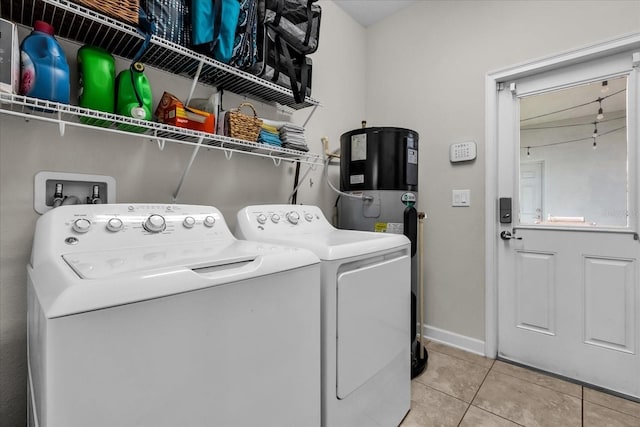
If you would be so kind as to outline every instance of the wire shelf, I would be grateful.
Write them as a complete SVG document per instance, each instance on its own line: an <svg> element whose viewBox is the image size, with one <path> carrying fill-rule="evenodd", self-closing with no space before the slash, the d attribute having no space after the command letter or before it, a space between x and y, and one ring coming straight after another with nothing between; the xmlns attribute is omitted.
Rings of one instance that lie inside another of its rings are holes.
<svg viewBox="0 0 640 427"><path fill-rule="evenodd" d="M0 17L31 27L36 19L44 20L54 26L57 36L79 42L104 48L115 55L130 59L136 54L143 41L143 36L133 27L66 0L0 0ZM275 102L297 110L311 106L316 106L320 103L311 97L306 97L303 103L296 103L290 90L230 66L153 35L150 46L141 59L144 64L173 74L194 78L199 64L204 63L198 81L241 95L246 95L270 103Z"/></svg>
<svg viewBox="0 0 640 427"><path fill-rule="evenodd" d="M60 128L60 134L64 134L66 126L82 127L105 132L127 135L157 142L161 150L167 142L225 150L229 159L232 152L239 152L245 154L270 158L279 164L280 160L294 161L314 165L323 163L320 155L279 147L274 147L219 135L148 121L131 118L111 113L102 112L81 107L34 98L0 92L0 113L48 122L57 123ZM83 122L80 118L109 122L106 127L93 125Z"/></svg>

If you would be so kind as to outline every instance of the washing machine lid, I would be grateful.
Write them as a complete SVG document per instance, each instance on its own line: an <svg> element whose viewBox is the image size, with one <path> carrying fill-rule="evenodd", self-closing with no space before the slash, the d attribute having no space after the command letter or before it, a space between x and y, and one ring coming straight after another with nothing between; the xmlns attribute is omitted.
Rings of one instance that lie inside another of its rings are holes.
<svg viewBox="0 0 640 427"><path fill-rule="evenodd" d="M181 244L62 254L57 262L50 262L36 268L28 267L30 280L46 317L51 318L64 316L188 292L312 266L319 263L318 258L310 251L256 242L228 239L220 241L201 242L197 244Z"/></svg>
<svg viewBox="0 0 640 427"><path fill-rule="evenodd" d="M264 239L267 241L285 244L310 250L323 261L329 261L366 255L381 251L386 251L411 245L409 240L405 235L348 230L333 229L319 233L297 234ZM253 237L261 239L258 235Z"/></svg>
<svg viewBox="0 0 640 427"><path fill-rule="evenodd" d="M202 266L233 264L247 260L249 261L255 259L257 255L243 250L242 245L237 245L235 241L223 241L206 243L195 246L191 244L170 245L115 249L111 250L63 254L62 258L81 279L106 279L135 274L147 274L158 269L174 269L187 268L196 269Z"/></svg>

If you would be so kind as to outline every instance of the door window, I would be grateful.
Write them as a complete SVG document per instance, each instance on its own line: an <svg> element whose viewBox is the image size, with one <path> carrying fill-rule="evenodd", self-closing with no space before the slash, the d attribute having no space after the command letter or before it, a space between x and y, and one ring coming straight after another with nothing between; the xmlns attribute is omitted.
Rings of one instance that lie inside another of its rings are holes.
<svg viewBox="0 0 640 427"><path fill-rule="evenodd" d="M519 213L518 220L520 225L563 227L629 227L629 157L627 123L628 75L623 75L519 97L520 160L519 169Z"/></svg>

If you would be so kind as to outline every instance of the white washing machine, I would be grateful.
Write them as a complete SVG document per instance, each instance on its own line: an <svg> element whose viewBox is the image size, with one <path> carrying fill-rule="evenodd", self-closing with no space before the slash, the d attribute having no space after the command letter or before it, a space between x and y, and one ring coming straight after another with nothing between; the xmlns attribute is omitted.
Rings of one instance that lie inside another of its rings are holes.
<svg viewBox="0 0 640 427"><path fill-rule="evenodd" d="M321 259L322 316L322 425L328 427L341 426L350 427L397 426L410 409L410 370L410 241L402 235L336 229L330 225L318 207L294 205L247 206L238 213L236 235L242 238L309 249Z"/></svg>
<svg viewBox="0 0 640 427"><path fill-rule="evenodd" d="M269 244L236 240L216 207L185 205L65 205L45 213L37 222L28 277L28 351L30 424L44 427L103 426L190 426L320 426L320 263L314 253Z"/></svg>

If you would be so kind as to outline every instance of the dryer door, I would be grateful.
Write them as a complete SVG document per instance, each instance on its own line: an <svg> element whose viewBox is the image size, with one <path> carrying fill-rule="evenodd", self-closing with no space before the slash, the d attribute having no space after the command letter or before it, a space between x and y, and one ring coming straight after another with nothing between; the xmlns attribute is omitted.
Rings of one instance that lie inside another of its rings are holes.
<svg viewBox="0 0 640 427"><path fill-rule="evenodd" d="M374 376L403 351L407 352L407 365L410 364L409 348L410 322L410 258L406 254L399 257L368 265L354 264L352 269L337 273L337 397L343 399Z"/></svg>

